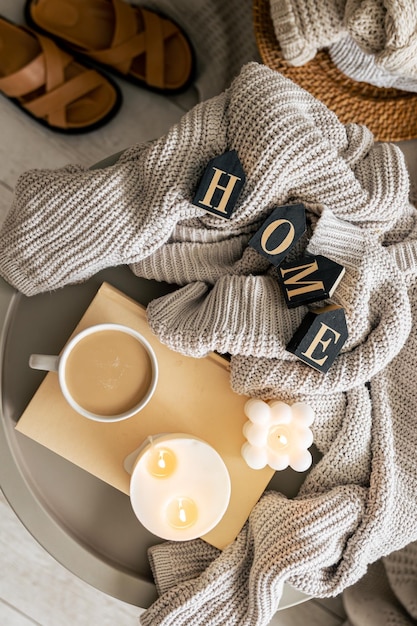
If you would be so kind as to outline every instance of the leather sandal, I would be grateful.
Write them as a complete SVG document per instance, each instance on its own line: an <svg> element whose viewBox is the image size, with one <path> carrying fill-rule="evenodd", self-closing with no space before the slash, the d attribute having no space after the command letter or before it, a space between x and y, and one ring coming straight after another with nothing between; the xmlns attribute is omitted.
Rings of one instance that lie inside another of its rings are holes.
<svg viewBox="0 0 417 626"><path fill-rule="evenodd" d="M121 97L119 88L111 81L98 72L76 62L73 57L62 50L50 39L14 24L0 16L0 92L27 114L52 130L64 133L82 133L98 128L111 119L120 107Z"/></svg>
<svg viewBox="0 0 417 626"><path fill-rule="evenodd" d="M128 4L122 0L27 0L25 8L26 20L30 26L55 39L60 45L76 55L82 55L105 67L118 75L135 83L166 94L182 91L189 85L193 77L194 60L191 46L186 36L175 23L168 19L144 8Z"/></svg>

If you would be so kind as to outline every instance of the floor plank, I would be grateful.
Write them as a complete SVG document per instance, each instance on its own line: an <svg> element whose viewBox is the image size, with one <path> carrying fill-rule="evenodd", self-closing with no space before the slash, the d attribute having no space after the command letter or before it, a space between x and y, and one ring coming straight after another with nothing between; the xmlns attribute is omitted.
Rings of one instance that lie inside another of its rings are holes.
<svg viewBox="0 0 417 626"><path fill-rule="evenodd" d="M0 615L1 623L5 626L32 626L37 624L37 623L23 614L15 608L0 600Z"/></svg>
<svg viewBox="0 0 417 626"><path fill-rule="evenodd" d="M2 572L6 574L0 577L0 625L5 626L27 626L34 623L44 626L91 626L97 624L101 626L137 626L140 609L115 599L95 589L79 579L52 558L33 538L20 522L0 491L0 560Z"/></svg>

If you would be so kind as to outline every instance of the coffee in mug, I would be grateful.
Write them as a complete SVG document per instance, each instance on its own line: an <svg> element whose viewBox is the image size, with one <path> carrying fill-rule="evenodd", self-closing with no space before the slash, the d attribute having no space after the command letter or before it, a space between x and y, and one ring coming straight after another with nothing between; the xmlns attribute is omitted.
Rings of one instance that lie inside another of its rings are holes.
<svg viewBox="0 0 417 626"><path fill-rule="evenodd" d="M29 363L32 368L57 371L61 389L65 398L73 408L86 417L100 421L114 421L127 418L138 412L146 405L153 393L156 385L158 368L154 352L148 341L139 333L129 327L117 324L100 324L83 330L71 339L60 356L38 355L31 355Z"/></svg>

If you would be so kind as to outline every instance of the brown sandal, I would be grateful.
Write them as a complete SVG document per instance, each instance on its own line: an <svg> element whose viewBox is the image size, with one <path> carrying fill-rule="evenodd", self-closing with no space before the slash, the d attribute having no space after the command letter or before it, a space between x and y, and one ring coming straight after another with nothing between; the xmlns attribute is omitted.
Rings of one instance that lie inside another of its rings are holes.
<svg viewBox="0 0 417 626"><path fill-rule="evenodd" d="M106 66L111 71L135 83L163 93L173 93L184 90L191 82L193 75L193 54L188 39L176 24L152 11L128 4L122 0L27 0L25 13L28 24L58 41L61 46L67 48L72 54L79 54Z"/></svg>
<svg viewBox="0 0 417 626"><path fill-rule="evenodd" d="M120 91L117 86L95 70L86 67L74 61L73 57L58 48L52 40L32 32L28 29L15 25L0 16L0 92L8 98L22 110L52 130L65 133L80 133L92 130L101 126L114 116L119 108L121 100Z"/></svg>

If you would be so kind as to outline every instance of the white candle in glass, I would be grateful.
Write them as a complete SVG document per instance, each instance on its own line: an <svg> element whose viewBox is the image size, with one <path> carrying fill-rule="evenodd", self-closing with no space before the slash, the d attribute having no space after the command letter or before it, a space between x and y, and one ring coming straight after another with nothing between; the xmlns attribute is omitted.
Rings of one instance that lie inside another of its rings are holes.
<svg viewBox="0 0 417 626"><path fill-rule="evenodd" d="M216 450L206 442L187 434L176 433L151 436L139 451L131 473L130 488L130 495L132 507L137 517L148 530L163 539L181 541L193 539L204 535L217 525L223 516L229 504L231 488L230 476L223 460Z"/></svg>

